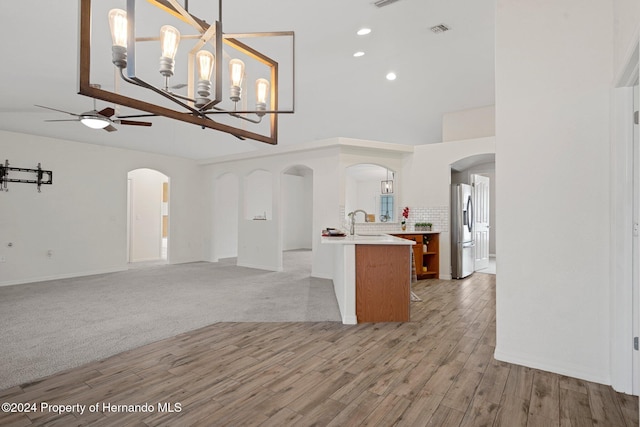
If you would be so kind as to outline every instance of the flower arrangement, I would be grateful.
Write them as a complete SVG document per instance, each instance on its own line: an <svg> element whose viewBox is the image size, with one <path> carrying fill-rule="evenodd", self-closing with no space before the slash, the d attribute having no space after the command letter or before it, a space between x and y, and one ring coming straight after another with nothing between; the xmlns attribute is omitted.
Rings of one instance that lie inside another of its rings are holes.
<svg viewBox="0 0 640 427"><path fill-rule="evenodd" d="M402 216L403 218L401 222L402 229L405 230L406 228L406 220L408 219L409 213L409 208L408 206L403 208Z"/></svg>

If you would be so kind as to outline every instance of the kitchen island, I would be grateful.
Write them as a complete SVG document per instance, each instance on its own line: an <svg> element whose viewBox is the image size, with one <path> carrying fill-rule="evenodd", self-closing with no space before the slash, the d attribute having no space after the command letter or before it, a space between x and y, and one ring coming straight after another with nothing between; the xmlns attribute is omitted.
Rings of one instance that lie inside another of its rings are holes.
<svg viewBox="0 0 640 427"><path fill-rule="evenodd" d="M371 322L401 322L410 320L411 247L415 242L385 234L377 235L358 235L342 237L322 237L321 243L334 246L333 258L334 262L333 277L334 289L344 325Z"/></svg>

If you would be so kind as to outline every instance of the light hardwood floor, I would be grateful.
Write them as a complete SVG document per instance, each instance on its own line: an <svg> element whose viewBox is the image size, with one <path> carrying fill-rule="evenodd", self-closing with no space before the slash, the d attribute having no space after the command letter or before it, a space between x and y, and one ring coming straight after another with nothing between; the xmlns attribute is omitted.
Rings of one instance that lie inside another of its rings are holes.
<svg viewBox="0 0 640 427"><path fill-rule="evenodd" d="M586 426L629 427L638 425L638 404L636 398L614 392L610 387L496 361L492 357L495 344L495 275L477 274L460 281L425 280L412 288L424 301L411 303L411 322L347 326L337 323L220 323L158 342L34 382L0 392L0 402L99 405L100 411L59 415L38 410L30 413L0 413L0 425L191 426L357 426L362 425L397 426ZM154 412L105 411L102 405L140 405L151 404ZM174 413L158 405L169 404Z"/></svg>

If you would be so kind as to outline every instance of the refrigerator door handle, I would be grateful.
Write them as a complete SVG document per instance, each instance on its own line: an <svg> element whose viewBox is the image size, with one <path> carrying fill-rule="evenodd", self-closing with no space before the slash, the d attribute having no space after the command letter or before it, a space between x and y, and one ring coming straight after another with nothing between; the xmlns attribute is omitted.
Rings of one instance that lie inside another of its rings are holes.
<svg viewBox="0 0 640 427"><path fill-rule="evenodd" d="M473 205L472 198L470 195L468 198L467 204L468 220L467 227L470 233L471 232L472 232L473 223L474 219Z"/></svg>

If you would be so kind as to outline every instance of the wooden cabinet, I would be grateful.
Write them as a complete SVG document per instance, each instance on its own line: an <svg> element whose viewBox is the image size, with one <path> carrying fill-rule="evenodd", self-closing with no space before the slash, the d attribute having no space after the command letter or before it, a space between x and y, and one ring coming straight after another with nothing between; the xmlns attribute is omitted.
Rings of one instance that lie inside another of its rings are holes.
<svg viewBox="0 0 640 427"><path fill-rule="evenodd" d="M421 233L410 234L406 233L400 234L393 234L394 236L415 241L416 245L413 246L414 260L417 277L419 280L431 278L439 278L439 233L435 232L427 233Z"/></svg>
<svg viewBox="0 0 640 427"><path fill-rule="evenodd" d="M405 322L410 320L410 285L411 281L410 268L410 249L405 245L356 245L355 250L356 292L356 315L358 323L373 322Z"/></svg>

